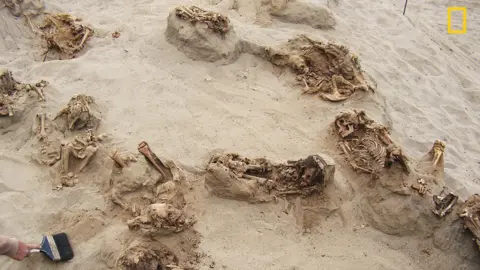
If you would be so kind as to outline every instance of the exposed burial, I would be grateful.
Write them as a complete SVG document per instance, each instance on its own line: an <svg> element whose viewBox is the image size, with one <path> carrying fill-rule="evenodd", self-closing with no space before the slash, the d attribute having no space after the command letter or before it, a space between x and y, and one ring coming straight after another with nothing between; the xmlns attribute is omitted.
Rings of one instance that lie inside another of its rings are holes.
<svg viewBox="0 0 480 270"><path fill-rule="evenodd" d="M307 196L314 192L321 192L327 184L333 181L335 166L333 162L330 158L317 155L311 155L303 159L281 163L275 163L265 158L258 158L252 159L233 153L226 154L216 154L212 156L207 166L207 172L205 183L208 190L213 194L220 197L251 202L270 202L278 196L299 195Z"/></svg>
<svg viewBox="0 0 480 270"><path fill-rule="evenodd" d="M14 78L12 72L6 69L0 69L0 128L5 128L9 126L14 122L14 118L21 117L23 112L29 108L27 107L33 108L38 101L45 101L45 96L43 90L49 83L43 80L34 84L21 83ZM32 99L30 93L34 92L38 99Z"/></svg>
<svg viewBox="0 0 480 270"><path fill-rule="evenodd" d="M194 6L179 6L169 13L167 27L165 34L167 41L183 52L191 59L213 62L222 60L227 63L235 61L240 56L240 50L234 29L227 17L216 12L210 11Z"/></svg>
<svg viewBox="0 0 480 270"><path fill-rule="evenodd" d="M361 68L358 56L352 54L346 46L313 40L305 35L301 35L298 37L290 40L285 44L275 47L267 47L265 50L265 57L276 66L291 68L296 75L297 82L303 86L303 94L319 95L322 99L335 102L346 100L357 91L367 92L369 91L373 92L376 87Z"/></svg>
<svg viewBox="0 0 480 270"><path fill-rule="evenodd" d="M89 38L93 35L93 30L87 26L81 23L81 19L72 16L68 14L46 14L43 23L39 26L40 34L46 45L46 50L44 53L44 60L51 59L70 59L75 57L84 47Z"/></svg>
<svg viewBox="0 0 480 270"><path fill-rule="evenodd" d="M143 141L138 144L138 154L114 150L110 152L110 157L114 162L112 169L110 181L107 186L108 196L114 204L118 205L129 213L127 222L128 228L147 236L166 235L183 231L189 228L195 223L195 219L187 214L184 209L186 205L184 194L186 188L186 179L183 171L172 161L159 158L149 146L147 142ZM144 157L138 157L139 153Z"/></svg>

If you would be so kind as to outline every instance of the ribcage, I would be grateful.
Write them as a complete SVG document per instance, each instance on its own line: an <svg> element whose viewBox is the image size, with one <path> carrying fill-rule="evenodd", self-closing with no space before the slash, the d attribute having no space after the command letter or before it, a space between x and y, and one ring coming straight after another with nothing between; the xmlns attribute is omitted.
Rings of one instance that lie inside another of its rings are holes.
<svg viewBox="0 0 480 270"><path fill-rule="evenodd" d="M386 149L385 148L380 141L370 137L371 136L365 136L365 137L361 139L360 143L363 147L370 155L373 159L377 165L383 168L385 164L386 153Z"/></svg>

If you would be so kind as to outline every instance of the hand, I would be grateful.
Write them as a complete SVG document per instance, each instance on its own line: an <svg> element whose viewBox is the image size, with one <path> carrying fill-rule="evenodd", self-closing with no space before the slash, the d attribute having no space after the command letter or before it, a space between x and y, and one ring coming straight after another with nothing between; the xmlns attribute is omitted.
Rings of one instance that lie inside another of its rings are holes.
<svg viewBox="0 0 480 270"><path fill-rule="evenodd" d="M20 261L29 256L31 248L32 249L40 249L40 245L38 244L27 244L23 242L19 241L18 243L18 247L16 255L12 258L18 261Z"/></svg>

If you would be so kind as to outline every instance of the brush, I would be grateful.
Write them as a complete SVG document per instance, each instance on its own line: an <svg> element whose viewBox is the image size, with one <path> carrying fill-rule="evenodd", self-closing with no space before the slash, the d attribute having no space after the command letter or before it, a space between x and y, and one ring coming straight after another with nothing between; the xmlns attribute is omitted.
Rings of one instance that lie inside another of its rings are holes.
<svg viewBox="0 0 480 270"><path fill-rule="evenodd" d="M68 238L67 234L63 233L51 235L44 235L40 245L40 249L31 249L30 252L36 253L40 252L44 254L53 261L66 261L71 260L74 256L74 254Z"/></svg>

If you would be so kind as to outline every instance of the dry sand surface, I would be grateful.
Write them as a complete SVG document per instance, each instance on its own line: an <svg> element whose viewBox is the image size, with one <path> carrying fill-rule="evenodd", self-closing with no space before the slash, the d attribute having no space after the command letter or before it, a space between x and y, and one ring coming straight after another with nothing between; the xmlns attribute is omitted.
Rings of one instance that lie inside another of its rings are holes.
<svg viewBox="0 0 480 270"><path fill-rule="evenodd" d="M65 12L78 17L94 32L74 59L58 60L57 55L42 56L45 51L39 36L34 34L24 16L16 17L5 7L0 9L0 68L10 70L14 78L22 83L49 82L44 88L45 101L37 101L37 94L32 91L17 100L13 116L1 116L0 189L0 232L30 242L38 241L43 233L68 232L76 257L68 263L54 264L37 253L21 262L0 258L0 269L105 269L136 264L129 269L320 269L478 269L480 265L478 248L455 210L442 218L434 216L432 196L444 185L463 201L480 190L480 77L480 5L474 1L434 0L411 1L403 17L403 1L343 0L292 1L228 0L164 1L149 0L131 1L59 1L45 2L45 11ZM423 159L437 139L446 142L445 158L441 158L440 171L426 173L427 195L421 196L411 188L397 189L407 177L401 166L395 165L390 172L382 168L378 180L354 171L336 146L341 139L332 129L336 115L351 108L362 109L374 120L390 129L390 135L416 168L424 169ZM277 183L272 194L265 191L267 184L247 181L235 169L223 179L208 161L216 153L238 153L251 159L264 157L278 163L319 154L335 164L335 174L325 182L320 195L284 198ZM297 86L294 73L306 67L283 54L282 44L300 35L344 45L353 53L348 74L337 80L349 91L340 103L324 100L337 96L301 94L305 83L311 88L318 80L309 76ZM208 29L180 19L172 12L178 5L193 5L228 16L232 30L226 34L218 27L217 36ZM48 147L60 147L61 138L70 142L68 155L85 155L96 150L91 160L83 169L82 158L48 167L37 162L48 155ZM468 11L468 32L463 35L446 35L447 6L466 6ZM77 95L76 103L91 109L92 114L82 115L77 123L89 125L98 137L90 137L80 125L69 131L73 106L56 120L52 119ZM159 170L146 161L136 147L144 140L164 163ZM42 142L31 128L35 120L40 120L45 112L46 131ZM218 179L241 182L237 186L216 190ZM75 135L90 145L75 151ZM58 172L65 167L76 172L62 177ZM22 6L36 10L30 1L24 0ZM356 59L360 59L363 74L356 67ZM25 12L36 24L35 15ZM116 164L109 156L119 157ZM290 64L292 71L281 66ZM261 57L268 46L267 57Z"/></svg>

